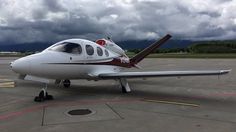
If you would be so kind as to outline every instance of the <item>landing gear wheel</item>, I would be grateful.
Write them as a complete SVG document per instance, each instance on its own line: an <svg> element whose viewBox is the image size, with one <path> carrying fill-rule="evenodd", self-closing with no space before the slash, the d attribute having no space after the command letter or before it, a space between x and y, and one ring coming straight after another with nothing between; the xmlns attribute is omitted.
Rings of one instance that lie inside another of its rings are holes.
<svg viewBox="0 0 236 132"><path fill-rule="evenodd" d="M46 91L46 94L45 99L48 100L53 100L54 99L52 95L49 95Z"/></svg>
<svg viewBox="0 0 236 132"><path fill-rule="evenodd" d="M43 102L44 100L45 99L38 97L40 96L36 96L34 99L35 102Z"/></svg>
<svg viewBox="0 0 236 132"><path fill-rule="evenodd" d="M43 102L45 98L44 97L44 90L40 90L42 91L40 92L38 97L37 95L34 100L36 102Z"/></svg>
<svg viewBox="0 0 236 132"><path fill-rule="evenodd" d="M71 83L70 80L67 79L63 81L63 83L64 87L68 88L68 86L69 88Z"/></svg>
<svg viewBox="0 0 236 132"><path fill-rule="evenodd" d="M35 102L42 102L46 100L53 100L54 99L52 95L50 95L46 92L44 91L46 90L41 90L38 96L37 95L34 99Z"/></svg>

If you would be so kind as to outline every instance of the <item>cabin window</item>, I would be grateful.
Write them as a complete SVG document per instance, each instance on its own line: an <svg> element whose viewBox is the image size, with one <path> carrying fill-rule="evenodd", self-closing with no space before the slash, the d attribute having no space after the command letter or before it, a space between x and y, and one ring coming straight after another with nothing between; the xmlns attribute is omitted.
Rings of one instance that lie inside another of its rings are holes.
<svg viewBox="0 0 236 132"><path fill-rule="evenodd" d="M77 44L78 43L63 42L63 43L53 46L50 50L56 51L69 53L76 54L81 54L82 53L82 49L81 45Z"/></svg>
<svg viewBox="0 0 236 132"><path fill-rule="evenodd" d="M102 56L103 54L103 50L99 47L97 47L97 52L98 56Z"/></svg>
<svg viewBox="0 0 236 132"><path fill-rule="evenodd" d="M86 51L88 55L93 55L94 53L94 48L90 45L86 45Z"/></svg>
<svg viewBox="0 0 236 132"><path fill-rule="evenodd" d="M109 52L105 49L105 54L108 58L109 55Z"/></svg>

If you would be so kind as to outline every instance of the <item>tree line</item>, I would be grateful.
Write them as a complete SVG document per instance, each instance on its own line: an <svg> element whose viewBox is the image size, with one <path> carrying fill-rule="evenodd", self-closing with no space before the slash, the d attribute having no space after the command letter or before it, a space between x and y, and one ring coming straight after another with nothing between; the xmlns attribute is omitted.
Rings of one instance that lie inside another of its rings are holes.
<svg viewBox="0 0 236 132"><path fill-rule="evenodd" d="M184 48L165 49L164 48L163 49L161 48L156 50L155 53L236 53L236 41L198 41L200 42L195 42L188 47ZM129 52L139 53L142 49L131 49L133 50L129 50Z"/></svg>

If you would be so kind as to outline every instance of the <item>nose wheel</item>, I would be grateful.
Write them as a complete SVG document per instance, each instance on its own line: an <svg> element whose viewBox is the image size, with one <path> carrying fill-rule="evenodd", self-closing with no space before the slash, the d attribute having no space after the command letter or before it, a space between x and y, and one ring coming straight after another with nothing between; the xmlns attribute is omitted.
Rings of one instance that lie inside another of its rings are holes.
<svg viewBox="0 0 236 132"><path fill-rule="evenodd" d="M40 91L39 95L34 98L34 101L37 102L42 102L46 100L53 100L53 96L48 94L47 91L47 85L46 83L46 88L44 88Z"/></svg>

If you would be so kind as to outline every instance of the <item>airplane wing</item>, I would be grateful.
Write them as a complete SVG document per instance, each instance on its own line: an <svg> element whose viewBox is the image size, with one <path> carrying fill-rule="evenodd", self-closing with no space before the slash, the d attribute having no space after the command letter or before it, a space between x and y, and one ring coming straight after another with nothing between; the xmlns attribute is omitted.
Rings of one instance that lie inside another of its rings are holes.
<svg viewBox="0 0 236 132"><path fill-rule="evenodd" d="M150 77L173 77L190 76L202 76L217 75L221 75L229 73L232 70L203 70L201 71L157 71L139 72L127 72L109 73L103 73L98 75L99 78L108 79L128 78L140 78L145 77L143 78Z"/></svg>

